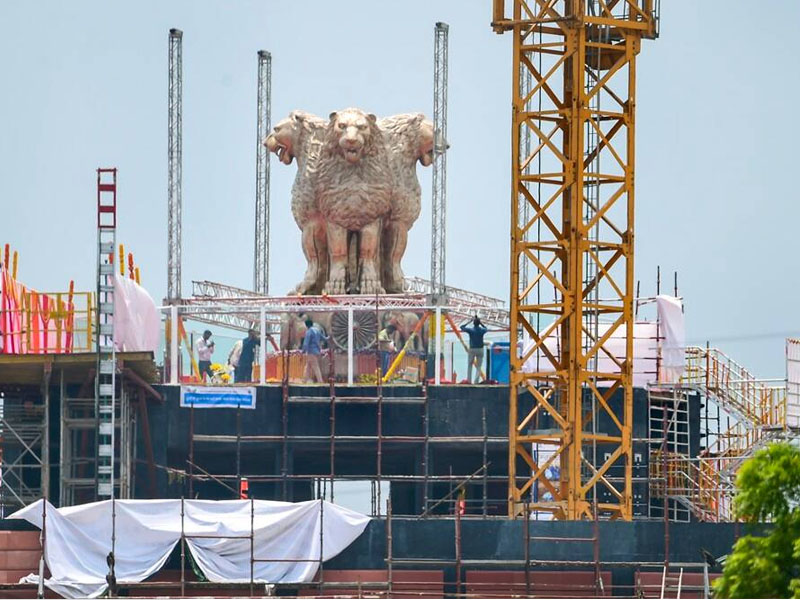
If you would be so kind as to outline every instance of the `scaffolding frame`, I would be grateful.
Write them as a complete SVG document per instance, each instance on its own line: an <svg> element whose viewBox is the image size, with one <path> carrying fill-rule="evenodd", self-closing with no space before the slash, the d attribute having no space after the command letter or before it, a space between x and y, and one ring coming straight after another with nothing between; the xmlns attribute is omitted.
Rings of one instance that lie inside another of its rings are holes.
<svg viewBox="0 0 800 600"><path fill-rule="evenodd" d="M373 481L371 505L374 516L381 516L381 482L418 483L422 485L422 505L411 516L425 518L442 514L433 511L439 507L448 511L460 501L454 495L468 487L474 491L470 498L462 501L471 514L487 516L501 512L490 508L504 506L504 497L491 498L489 490L490 483L499 486L507 481L505 475L490 475L489 450L504 448L507 443L506 436L488 436L484 411L481 435L457 436L431 436L429 428L430 423L428 385L424 382L414 388L419 390L418 395L385 395L383 385L375 385L376 395L350 395L337 390L331 371L328 377L328 395L312 396L305 394L292 394L288 375L291 369L285 368L282 380L281 433L270 435L242 435L240 409L237 409L237 430L235 435L197 433L193 407L189 411L189 457L186 471L189 496L194 493L194 482L213 482L228 490L232 497L237 497L241 481L246 479L250 485L258 483L274 483L281 489L280 500L290 501L289 486L296 483L325 484L317 491L321 498L334 501L336 481ZM480 450L481 462L471 474L435 474L433 467L433 448L452 444L467 445ZM329 435L303 435L290 433L289 407L294 404L329 404ZM375 407L375 433L355 435L341 435L336 432L336 411L338 407L354 404ZM290 474L289 457L290 449L308 445L329 446L328 471L303 474ZM423 435L384 434L385 414L383 408L388 405L417 406L422 427ZM337 449L374 445L376 451L375 468L371 472L340 474L335 471ZM210 473L199 464L195 447L197 443L233 446L230 453L236 456L236 472ZM279 474L271 475L242 473L239 458L245 445L274 451L280 458ZM413 475L386 473L384 466L384 448L387 444L397 448L414 448L420 452L421 473ZM439 498L432 496L431 487L437 485L449 487L450 491ZM284 361L290 361L289 351L281 353Z"/></svg>
<svg viewBox="0 0 800 600"><path fill-rule="evenodd" d="M627 588L619 583L613 583L614 596L636 598L657 596L664 598L672 591L679 598L682 591L708 593L709 573L708 564L704 562L669 562L666 535L664 561L636 561L603 560L601 555L599 521L595 517L590 537L531 535L530 519L523 526L521 541L523 558L519 560L465 559L462 547L462 524L465 519L457 509L448 519L453 521L453 558L436 558L397 556L393 542L393 529L399 519L393 513L391 499L386 499L385 533L385 579L364 582L361 570L353 581L325 581L324 502L320 498L319 556L311 559L258 557L255 552L255 498L241 498L250 504L250 532L243 535L187 534L185 530L185 498L181 496L181 534L179 539L180 567L178 580L120 583L116 581L113 558L109 563L109 592L112 598L129 591L176 590L182 598L189 592L205 591L218 593L222 590L246 592L248 597L296 594L315 589L317 594L356 594L360 599L365 593L372 597L385 598L414 596L433 597L430 590L439 583L422 577L421 572L426 567L440 568L442 597L473 598L501 597L492 595L494 583L469 582L470 567L485 571L500 568L522 574L523 578L516 582L504 582L504 587L512 590L514 596L523 598L547 596L572 597L605 597L610 595L612 582L609 568L633 568L636 572L629 594L619 594ZM250 580L232 582L214 582L190 580L187 576L187 542L191 539L239 539L249 541ZM319 564L317 572L311 581L303 583L267 584L255 580L255 565L260 562L309 563ZM531 557L531 542L591 543L593 551L591 560L536 559ZM550 584L534 581L534 576L541 567L552 567L567 575L592 573L592 582L588 584ZM693 571L702 572L704 581L702 586L684 584L684 574ZM41 544L44 549L47 543L47 502L42 502ZM30 591L35 588L35 583L0 584L0 590ZM649 585L642 580L643 569L650 569L652 574L661 573L659 580ZM111 539L113 556L116 539L116 510L112 499L112 516ZM445 579L446 570L452 570L453 579ZM524 513L527 517L531 511L527 505Z"/></svg>
<svg viewBox="0 0 800 600"><path fill-rule="evenodd" d="M84 385L75 398L69 395L62 370L59 385L60 408L59 485L60 506L69 506L96 499L96 474L99 468L97 447L98 443L96 419L94 415L95 399L84 397L88 386ZM111 455L114 472L118 474L114 479L112 492L108 497L131 498L135 485L134 476L137 459L138 421L140 411L130 398L134 392L127 383L125 376L120 373L115 382L117 399L114 404L113 426L114 451ZM94 378L94 370L89 377Z"/></svg>
<svg viewBox="0 0 800 600"><path fill-rule="evenodd" d="M51 367L46 363L42 376L42 380L38 394L24 389L10 389L0 391L0 441L2 445L0 452L0 468L2 475L0 482L0 514L5 515L8 507L20 508L38 499L50 497L50 423L49 419ZM30 482L29 472L38 472L38 478L34 473L34 482Z"/></svg>

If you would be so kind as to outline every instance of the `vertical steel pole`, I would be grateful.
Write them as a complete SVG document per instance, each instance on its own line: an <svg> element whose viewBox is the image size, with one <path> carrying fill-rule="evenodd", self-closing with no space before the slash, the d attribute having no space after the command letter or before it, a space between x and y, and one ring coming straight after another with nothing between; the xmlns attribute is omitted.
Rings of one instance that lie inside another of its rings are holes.
<svg viewBox="0 0 800 600"><path fill-rule="evenodd" d="M441 330L442 320L441 307L437 305L435 312L435 358L434 362L435 368L435 372L434 379L437 386L441 384L441 355L442 343Z"/></svg>
<svg viewBox="0 0 800 600"><path fill-rule="evenodd" d="M252 598L254 591L254 570L255 564L254 541L255 534L254 525L254 500L251 493L250 500L250 523L251 527L250 538L250 595Z"/></svg>
<svg viewBox="0 0 800 600"><path fill-rule="evenodd" d="M184 523L185 513L184 498L182 495L181 500L181 509L180 513L181 523L181 536L180 540L181 548L181 597L185 597L185 527Z"/></svg>
<svg viewBox="0 0 800 600"><path fill-rule="evenodd" d="M266 382L266 354L267 356L266 347L266 316L265 307L260 307L260 353L261 357L260 364L259 383L263 386Z"/></svg>
<svg viewBox="0 0 800 600"><path fill-rule="evenodd" d="M178 373L179 365L178 367L179 359L178 346L179 342L178 337L178 306L174 304L170 306L171 333L170 348L170 384L175 385L179 383Z"/></svg>
<svg viewBox="0 0 800 600"><path fill-rule="evenodd" d="M354 316L352 306L348 310L348 323L347 346L347 353L348 367L347 382L349 386L352 386L354 381L354 350L353 346L354 342L353 338Z"/></svg>

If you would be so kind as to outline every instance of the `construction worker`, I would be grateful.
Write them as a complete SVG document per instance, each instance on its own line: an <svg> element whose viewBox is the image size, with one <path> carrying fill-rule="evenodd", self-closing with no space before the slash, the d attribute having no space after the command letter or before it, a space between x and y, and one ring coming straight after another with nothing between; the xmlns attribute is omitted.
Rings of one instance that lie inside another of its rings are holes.
<svg viewBox="0 0 800 600"><path fill-rule="evenodd" d="M199 374L202 380L206 380L206 375L210 378L214 376L210 368L211 362L211 356L214 351L215 342L210 340L212 333L210 330L205 330L202 336L195 344L198 357L198 364Z"/></svg>
<svg viewBox="0 0 800 600"><path fill-rule="evenodd" d="M260 341L255 330L250 328L247 338L242 341L242 347L238 364L235 371L235 383L246 382L250 382L252 378L252 367L255 356L255 346L260 346Z"/></svg>
<svg viewBox="0 0 800 600"><path fill-rule="evenodd" d="M385 376L389 368L391 355L394 351L395 353L394 336L396 329L395 325L390 323L378 333L378 349L380 353L381 365L381 375Z"/></svg>
<svg viewBox="0 0 800 600"><path fill-rule="evenodd" d="M474 364L476 368L476 373L474 383L479 383L481 375L481 371L484 351L484 336L487 331L487 329L481 322L476 314L472 322L472 327L465 324L460 327L461 332L466 332L469 336L468 362L467 381L473 384L472 375L472 370Z"/></svg>
<svg viewBox="0 0 800 600"><path fill-rule="evenodd" d="M315 326L313 321L310 317L305 320L306 329L301 348L305 356L304 377L305 381L310 381L316 383L323 383L319 361L321 353L321 340L328 340L328 338L319 327Z"/></svg>
<svg viewBox="0 0 800 600"><path fill-rule="evenodd" d="M229 367L233 369L234 377L234 381L236 381L236 371L239 364L243 346L243 340L237 340L234 344L229 354L228 359L228 363Z"/></svg>

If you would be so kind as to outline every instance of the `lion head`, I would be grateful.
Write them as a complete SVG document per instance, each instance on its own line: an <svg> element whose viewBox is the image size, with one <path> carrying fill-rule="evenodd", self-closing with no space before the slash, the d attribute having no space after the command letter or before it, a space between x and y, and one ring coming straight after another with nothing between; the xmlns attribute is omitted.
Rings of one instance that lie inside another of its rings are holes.
<svg viewBox="0 0 800 600"><path fill-rule="evenodd" d="M422 114L418 117L417 143L416 149L419 162L426 167L431 165L433 161L434 139L434 126L432 122L424 118Z"/></svg>
<svg viewBox="0 0 800 600"><path fill-rule="evenodd" d="M410 114L402 114L382 119L378 124L380 129L388 134L395 151L401 153L411 167L417 160L424 166L429 166L433 163L434 140L434 127L432 122L428 120L420 112Z"/></svg>
<svg viewBox="0 0 800 600"><path fill-rule="evenodd" d="M376 137L381 135L376 125L377 119L374 114L368 114L358 109L350 108L344 110L331 113L327 131L328 142L327 147L329 153L341 155L349 164L356 164L365 156L373 153Z"/></svg>
<svg viewBox="0 0 800 600"><path fill-rule="evenodd" d="M310 130L324 127L324 121L309 113L299 110L294 110L288 116L277 123L270 134L266 138L263 143L269 151L275 153L283 164L289 165L295 156L301 156L304 150L303 145L304 138Z"/></svg>

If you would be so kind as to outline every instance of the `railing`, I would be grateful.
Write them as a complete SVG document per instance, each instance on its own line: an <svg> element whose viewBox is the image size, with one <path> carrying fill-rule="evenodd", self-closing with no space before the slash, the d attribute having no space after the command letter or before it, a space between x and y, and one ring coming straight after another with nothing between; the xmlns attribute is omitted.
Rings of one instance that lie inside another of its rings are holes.
<svg viewBox="0 0 800 600"><path fill-rule="evenodd" d="M93 295L89 292L39 292L19 286L16 290L6 292L14 295L0 309L0 325L2 329L0 353L9 354L58 354L88 352L92 351L93 335Z"/></svg>
<svg viewBox="0 0 800 600"><path fill-rule="evenodd" d="M668 454L665 462L660 450L652 453L653 474L660 480L650 487L654 494L676 498L684 503L701 520L724 521L734 519L732 503L734 493L733 476L742 462L767 443L786 434L789 429L787 422L787 393L785 385L775 385L774 380L758 379L742 366L716 348L687 347L686 352L686 370L680 384L695 389L718 404L720 408L738 420L726 431L717 433L712 442L695 458L673 453ZM666 474L662 472L666 461Z"/></svg>
<svg viewBox="0 0 800 600"><path fill-rule="evenodd" d="M755 425L785 425L785 386L769 386L766 381L755 377L750 372L716 348L686 347L686 370L681 383L697 386L714 397L722 408L738 417Z"/></svg>
<svg viewBox="0 0 800 600"><path fill-rule="evenodd" d="M651 452L651 475L653 479L650 490L654 497L661 498L667 497L679 500L700 520L714 522L729 521L733 519L733 487L727 478L721 476L714 459L696 458L692 459L680 454L668 452L665 458L661 449Z"/></svg>
<svg viewBox="0 0 800 600"><path fill-rule="evenodd" d="M682 383L697 387L703 393L713 398L722 409L736 417L738 421L725 432L720 432L711 444L700 453L702 457L713 461L721 476L730 476L742 461L764 442L775 429L784 430L786 426L787 399L785 386L772 385L771 381L756 378L745 368L717 349L711 348L689 347L686 351L687 367Z"/></svg>

